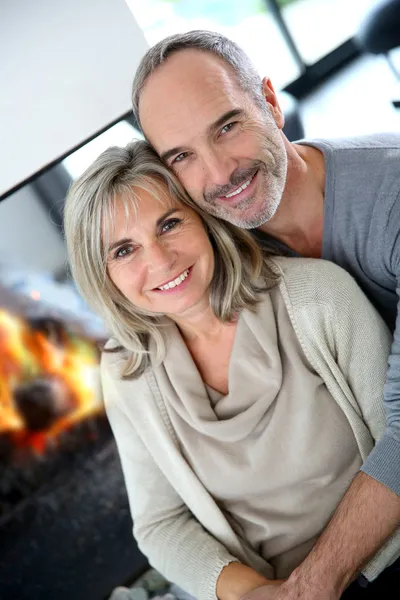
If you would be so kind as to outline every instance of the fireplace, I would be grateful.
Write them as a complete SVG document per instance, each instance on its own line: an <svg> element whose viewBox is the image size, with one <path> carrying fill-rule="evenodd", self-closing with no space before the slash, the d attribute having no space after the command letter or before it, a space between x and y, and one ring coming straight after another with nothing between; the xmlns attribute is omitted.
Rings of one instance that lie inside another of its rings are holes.
<svg viewBox="0 0 400 600"><path fill-rule="evenodd" d="M134 542L128 503L115 444L103 410L99 377L99 340L90 338L77 325L59 317L32 317L26 309L26 303L4 290L0 294L0 514L0 599L5 600L105 600L114 587L132 581L144 571L148 564ZM29 303L40 300L33 291Z"/></svg>

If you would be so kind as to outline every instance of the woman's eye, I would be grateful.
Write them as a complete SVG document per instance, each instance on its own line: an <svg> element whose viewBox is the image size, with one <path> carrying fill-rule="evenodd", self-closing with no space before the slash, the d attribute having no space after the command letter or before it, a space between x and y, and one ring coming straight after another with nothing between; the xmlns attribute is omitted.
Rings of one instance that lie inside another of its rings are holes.
<svg viewBox="0 0 400 600"><path fill-rule="evenodd" d="M232 129L236 124L236 122L232 122L227 124L223 127L222 128L220 132L222 135L226 133Z"/></svg>
<svg viewBox="0 0 400 600"><path fill-rule="evenodd" d="M180 221L182 220L174 218L176 219L169 219L168 221L164 222L161 228L161 232L164 233L165 233L172 230L173 229L180 223L182 222Z"/></svg>
<svg viewBox="0 0 400 600"><path fill-rule="evenodd" d="M126 246L119 248L115 253L114 258L119 259L124 258L129 255L133 253L134 249L133 250L133 246Z"/></svg>

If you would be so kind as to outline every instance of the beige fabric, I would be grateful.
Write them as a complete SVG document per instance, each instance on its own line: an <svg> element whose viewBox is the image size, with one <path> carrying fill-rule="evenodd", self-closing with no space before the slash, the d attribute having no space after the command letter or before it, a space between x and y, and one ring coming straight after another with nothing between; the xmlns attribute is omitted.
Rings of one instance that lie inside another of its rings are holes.
<svg viewBox="0 0 400 600"><path fill-rule="evenodd" d="M136 381L121 380L119 376L121 365L121 355L107 353L102 358L102 378L107 412L118 445L134 522L134 534L142 551L163 574L199 599L215 600L215 586L223 566L236 559L248 564L269 578L274 576L274 568L236 533L217 503L202 483L183 455L166 409L165 395L158 382L163 367L155 365ZM283 274L279 288L297 338L312 369L320 376L336 403L342 410L354 434L363 461L384 430L385 420L382 398L391 338L381 319L350 276L337 266L321 260L297 259L282 259L274 261ZM368 579L373 579L400 555L400 531L396 532L363 570Z"/></svg>
<svg viewBox="0 0 400 600"><path fill-rule="evenodd" d="M244 310L239 319L229 366L229 394L224 396L204 385L177 327L170 327L167 355L157 380L163 392L167 411L184 456L201 482L223 510L233 529L273 566L277 578L287 577L306 557L362 463L353 432L343 412L333 399L320 377L311 368L298 341L279 290L275 289L265 299L256 315Z"/></svg>

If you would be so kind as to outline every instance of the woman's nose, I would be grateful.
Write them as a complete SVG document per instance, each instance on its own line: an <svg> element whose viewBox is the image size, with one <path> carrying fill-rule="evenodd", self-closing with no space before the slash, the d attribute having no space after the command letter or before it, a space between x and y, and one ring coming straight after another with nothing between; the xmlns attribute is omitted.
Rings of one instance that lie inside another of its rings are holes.
<svg viewBox="0 0 400 600"><path fill-rule="evenodd" d="M168 244L164 244L162 241L157 241L150 244L146 251L148 268L152 272L163 271L167 272L173 265L176 259L176 252L171 249Z"/></svg>

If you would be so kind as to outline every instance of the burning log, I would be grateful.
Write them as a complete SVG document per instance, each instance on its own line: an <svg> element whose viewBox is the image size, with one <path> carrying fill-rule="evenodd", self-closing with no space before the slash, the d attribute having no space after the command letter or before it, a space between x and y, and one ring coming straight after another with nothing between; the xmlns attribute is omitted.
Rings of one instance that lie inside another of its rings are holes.
<svg viewBox="0 0 400 600"><path fill-rule="evenodd" d="M24 420L26 428L30 431L42 431L51 427L55 421L73 411L76 406L73 395L66 382L56 376L47 375L19 384L14 390L14 398L17 406Z"/></svg>
<svg viewBox="0 0 400 600"><path fill-rule="evenodd" d="M62 322L53 318L29 318L29 324L33 331L37 331L42 332L51 343L56 346L62 346L68 343L65 327Z"/></svg>
<svg viewBox="0 0 400 600"><path fill-rule="evenodd" d="M95 341L88 339L75 331L70 331L67 325L54 318L25 319L0 308L0 434L13 439L15 444L21 447L29 447L35 452L40 454L64 431L71 428L80 421L103 411L98 370L99 354Z"/></svg>

